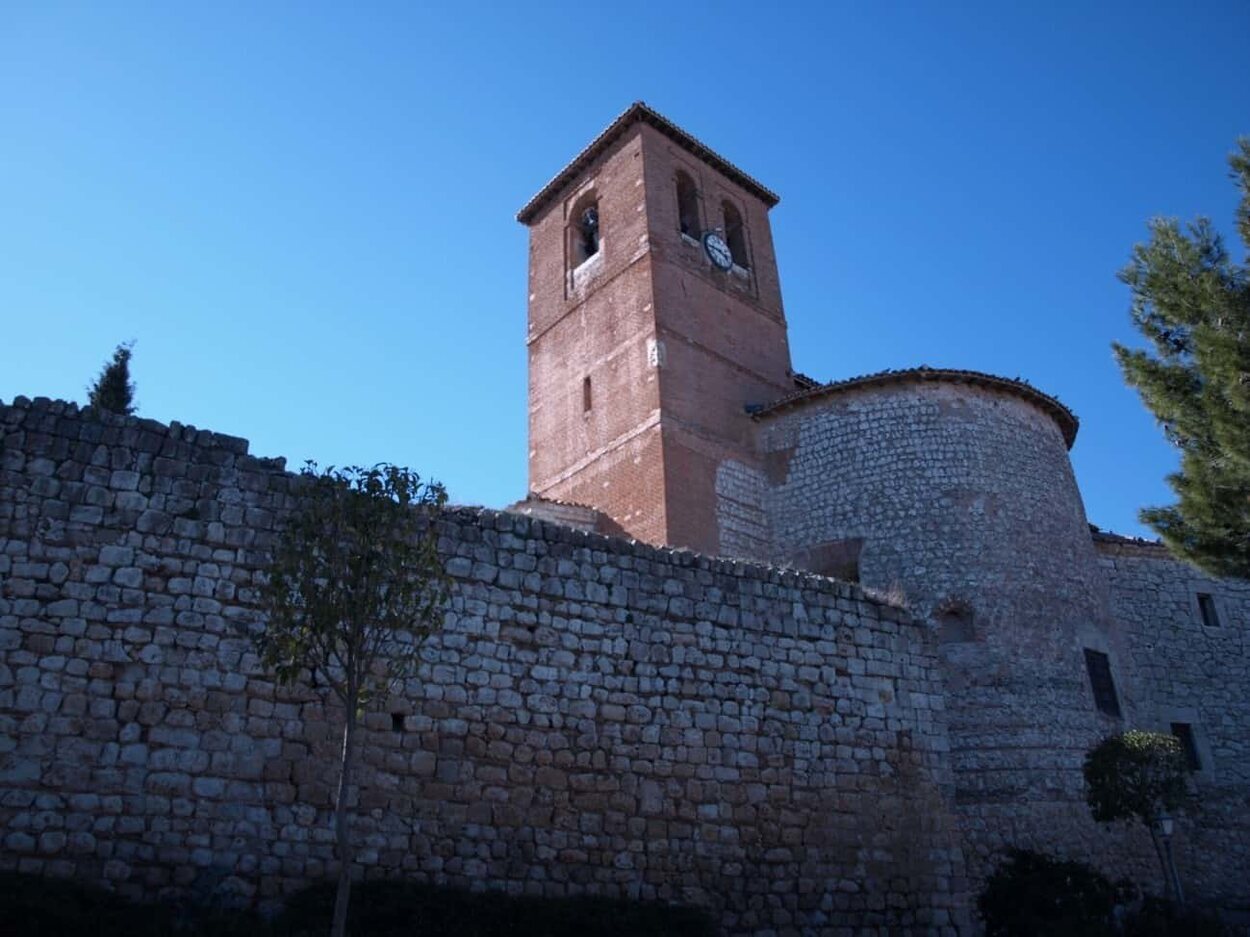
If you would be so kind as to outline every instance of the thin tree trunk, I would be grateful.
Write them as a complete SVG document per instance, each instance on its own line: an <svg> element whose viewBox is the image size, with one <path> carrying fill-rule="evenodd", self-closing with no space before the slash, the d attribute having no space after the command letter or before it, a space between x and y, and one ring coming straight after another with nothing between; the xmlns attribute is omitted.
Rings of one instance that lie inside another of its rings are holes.
<svg viewBox="0 0 1250 937"><path fill-rule="evenodd" d="M1172 886L1174 899L1178 907L1184 907L1185 901L1183 890L1175 860L1172 843L1170 839L1163 845Z"/></svg>
<svg viewBox="0 0 1250 937"><path fill-rule="evenodd" d="M356 706L352 703L347 706L343 740L339 785L336 798L335 819L336 847L339 869L331 937L345 937L350 894L352 857L348 812L348 797L352 764L353 764L356 721Z"/></svg>
<svg viewBox="0 0 1250 937"><path fill-rule="evenodd" d="M1164 885L1165 898L1171 896L1173 891L1173 882L1158 834L1153 823L1148 826L1152 840L1161 868Z"/></svg>

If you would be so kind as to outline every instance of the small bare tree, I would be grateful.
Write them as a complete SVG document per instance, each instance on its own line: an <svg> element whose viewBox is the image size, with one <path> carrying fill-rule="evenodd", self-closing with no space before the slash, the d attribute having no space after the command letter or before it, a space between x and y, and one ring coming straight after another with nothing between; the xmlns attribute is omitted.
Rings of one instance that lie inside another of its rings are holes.
<svg viewBox="0 0 1250 937"><path fill-rule="evenodd" d="M450 583L438 553L434 516L447 500L444 488L436 482L425 483L409 469L388 465L319 470L310 461L300 475L299 503L278 538L264 595L269 621L255 639L260 659L282 685L307 677L333 694L344 707L344 723L339 778L335 806L335 827L339 872L331 937L345 935L353 857L348 799L356 754L358 720L371 701L387 694L415 672L421 641L441 625Z"/></svg>

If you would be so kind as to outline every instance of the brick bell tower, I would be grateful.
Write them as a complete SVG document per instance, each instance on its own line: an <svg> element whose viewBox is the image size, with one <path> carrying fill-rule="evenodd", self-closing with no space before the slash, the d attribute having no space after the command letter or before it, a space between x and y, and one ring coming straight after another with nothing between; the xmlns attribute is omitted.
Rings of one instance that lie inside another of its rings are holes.
<svg viewBox="0 0 1250 937"><path fill-rule="evenodd" d="M516 215L530 230L528 323L529 401L529 487L535 495L594 507L629 535L648 542L718 552L716 473L723 460L757 463L748 408L767 403L795 390L768 213L779 197L639 101L626 110Z"/></svg>

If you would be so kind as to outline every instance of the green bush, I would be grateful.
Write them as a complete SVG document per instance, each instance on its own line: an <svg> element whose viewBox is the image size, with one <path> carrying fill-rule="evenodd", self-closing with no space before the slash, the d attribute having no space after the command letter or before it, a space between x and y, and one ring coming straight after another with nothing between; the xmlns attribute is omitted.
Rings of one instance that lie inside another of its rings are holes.
<svg viewBox="0 0 1250 937"><path fill-rule="evenodd" d="M1137 819L1149 828L1161 810L1174 812L1192 805L1187 783L1188 770L1179 740L1172 735L1138 730L1130 730L1105 739L1087 753L1083 769L1087 787L1087 801L1094 819L1100 822Z"/></svg>
<svg viewBox="0 0 1250 937"><path fill-rule="evenodd" d="M991 876L978 899L978 909L986 925L986 937L1093 937L1114 933L1114 914L1117 905L1125 895L1123 886L1117 887L1096 871L1081 863L1054 859L1031 851L1014 849Z"/></svg>

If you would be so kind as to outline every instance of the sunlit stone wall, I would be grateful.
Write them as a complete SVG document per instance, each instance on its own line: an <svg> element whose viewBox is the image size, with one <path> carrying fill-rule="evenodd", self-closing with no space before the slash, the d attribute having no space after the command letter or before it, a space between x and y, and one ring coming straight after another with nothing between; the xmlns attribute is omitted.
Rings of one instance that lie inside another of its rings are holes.
<svg viewBox="0 0 1250 937"><path fill-rule="evenodd" d="M597 893L669 900L710 907L729 932L953 932L968 914L963 855L954 818L944 698L933 639L907 612L827 578L640 545L508 514L460 509L439 519L440 546L456 586L444 629L426 644L419 676L368 717L356 829L364 875L398 875L533 894ZM63 403L17 399L0 418L0 867L98 881L134 897L179 894L264 903L334 870L330 817L339 721L310 687L280 690L259 670L245 632L262 621L256 592L275 530L292 506L291 479L280 461L250 457L244 440L173 424L95 415Z"/></svg>

